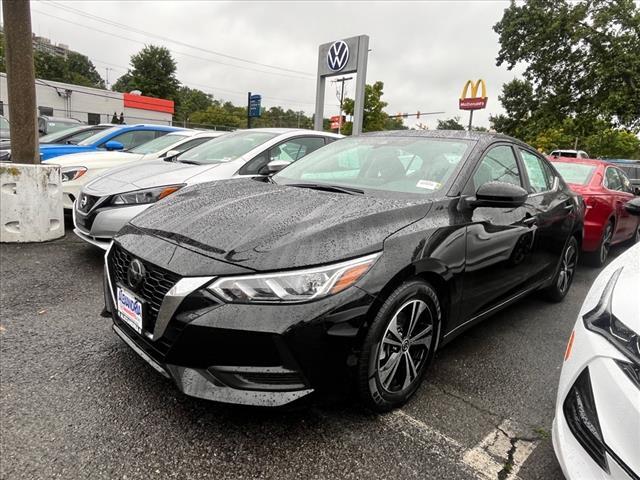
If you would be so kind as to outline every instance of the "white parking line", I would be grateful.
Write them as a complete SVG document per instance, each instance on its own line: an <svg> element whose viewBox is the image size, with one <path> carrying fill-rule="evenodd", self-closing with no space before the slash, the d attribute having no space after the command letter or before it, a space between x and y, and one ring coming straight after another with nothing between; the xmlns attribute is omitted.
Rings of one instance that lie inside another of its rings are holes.
<svg viewBox="0 0 640 480"><path fill-rule="evenodd" d="M464 465L472 471L478 480L495 480L501 478L505 480L518 480L517 474L525 461L531 454L537 445L537 440L523 437L523 430L514 422L508 419L503 420L499 426L484 437L484 439L471 449L466 449L457 441L401 410L397 410L384 417L387 423L395 424L398 420L418 431L421 438L416 439L426 444L433 444L434 442L451 450L454 455L459 457ZM404 434L409 434L401 429Z"/></svg>

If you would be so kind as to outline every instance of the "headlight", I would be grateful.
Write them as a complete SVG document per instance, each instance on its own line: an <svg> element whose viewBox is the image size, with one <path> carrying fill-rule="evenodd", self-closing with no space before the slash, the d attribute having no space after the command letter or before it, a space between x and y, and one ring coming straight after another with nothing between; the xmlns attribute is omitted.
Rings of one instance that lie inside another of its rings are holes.
<svg viewBox="0 0 640 480"><path fill-rule="evenodd" d="M605 287L601 297L596 307L584 315L583 319L586 328L603 336L626 356L632 360L636 365L640 365L640 335L632 330L623 323L613 314L611 305L614 289L620 275L624 267L622 267L615 271Z"/></svg>
<svg viewBox="0 0 640 480"><path fill-rule="evenodd" d="M313 300L335 294L354 284L365 275L382 253L378 253L327 266L280 273L262 274L220 278L207 287L211 291L229 302L244 303L256 302L261 303L300 302Z"/></svg>
<svg viewBox="0 0 640 480"><path fill-rule="evenodd" d="M63 167L61 171L62 178L62 182L67 182L75 180L81 177L87 172L87 168L83 167Z"/></svg>
<svg viewBox="0 0 640 480"><path fill-rule="evenodd" d="M141 204L147 204L154 203L182 188L185 185L171 185L169 186L165 186L123 193L115 196L112 201L112 205Z"/></svg>

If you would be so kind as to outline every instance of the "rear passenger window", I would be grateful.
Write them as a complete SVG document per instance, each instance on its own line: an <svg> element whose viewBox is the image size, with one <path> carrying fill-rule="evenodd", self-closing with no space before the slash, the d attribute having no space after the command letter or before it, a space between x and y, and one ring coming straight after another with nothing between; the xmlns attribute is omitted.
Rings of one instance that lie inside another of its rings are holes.
<svg viewBox="0 0 640 480"><path fill-rule="evenodd" d="M548 174L548 172L543 164L543 160L530 152L520 149L525 169L526 169L530 185L531 193L538 193L551 190L552 186L552 180Z"/></svg>
<svg viewBox="0 0 640 480"><path fill-rule="evenodd" d="M605 187L611 190L622 191L622 182L618 174L618 171L614 168L610 167L606 169L605 176Z"/></svg>
<svg viewBox="0 0 640 480"><path fill-rule="evenodd" d="M501 145L491 149L486 153L481 162L473 177L474 186L476 190L483 184L493 181L497 181L514 184L520 186L522 185L521 179L515 155L511 147L506 145Z"/></svg>

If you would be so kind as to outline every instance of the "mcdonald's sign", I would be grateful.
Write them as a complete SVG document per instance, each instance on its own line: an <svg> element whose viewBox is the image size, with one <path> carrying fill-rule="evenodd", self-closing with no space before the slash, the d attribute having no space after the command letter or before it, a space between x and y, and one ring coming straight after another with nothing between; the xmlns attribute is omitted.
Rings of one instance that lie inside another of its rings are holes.
<svg viewBox="0 0 640 480"><path fill-rule="evenodd" d="M479 79L474 83L470 80L467 81L464 86L459 101L459 108L462 110L476 110L486 108L488 98L486 92L486 85L483 79ZM481 96L478 96L478 90L481 86ZM471 90L471 95L468 97L469 87Z"/></svg>

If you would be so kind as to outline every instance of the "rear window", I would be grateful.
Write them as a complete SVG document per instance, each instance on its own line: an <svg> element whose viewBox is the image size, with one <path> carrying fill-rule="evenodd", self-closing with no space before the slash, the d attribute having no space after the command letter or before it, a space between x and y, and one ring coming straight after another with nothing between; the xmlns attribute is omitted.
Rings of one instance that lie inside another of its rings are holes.
<svg viewBox="0 0 640 480"><path fill-rule="evenodd" d="M596 166L577 163L561 162L553 162L553 164L563 178L568 183L586 185L588 184L595 169Z"/></svg>

